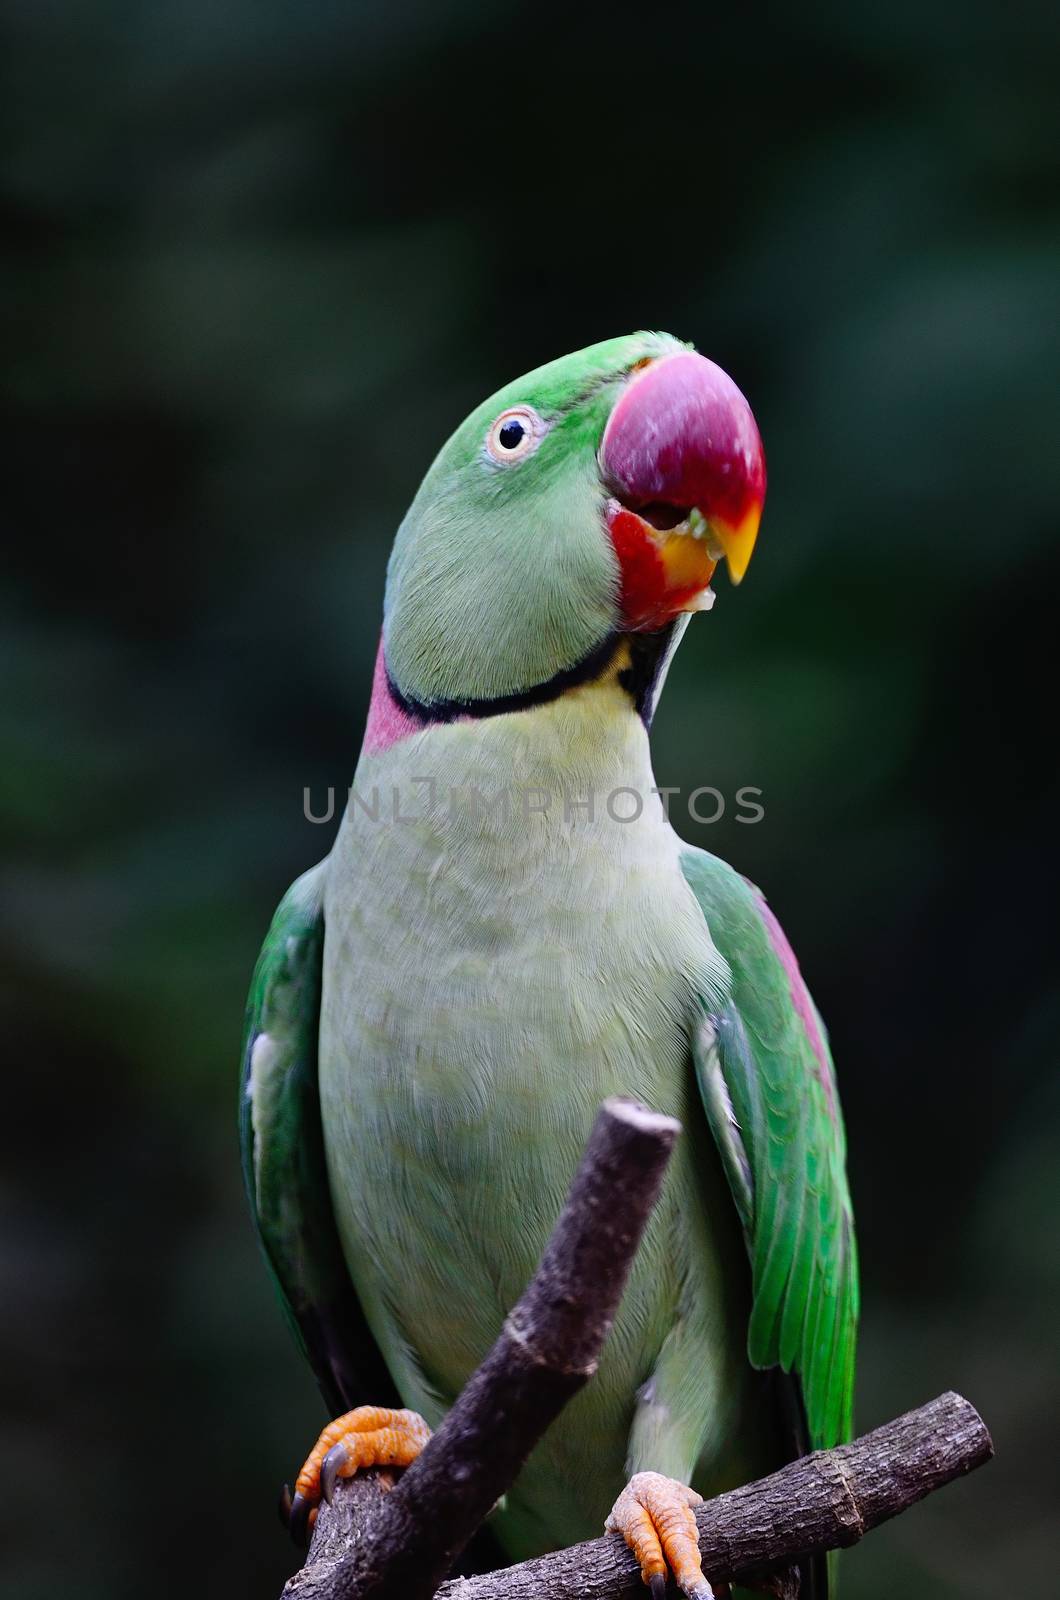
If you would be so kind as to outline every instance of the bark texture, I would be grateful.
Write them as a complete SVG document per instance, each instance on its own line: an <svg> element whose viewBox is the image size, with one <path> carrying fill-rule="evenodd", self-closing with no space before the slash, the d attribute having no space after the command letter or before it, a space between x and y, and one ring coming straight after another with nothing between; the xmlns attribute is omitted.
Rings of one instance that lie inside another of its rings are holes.
<svg viewBox="0 0 1060 1600"><path fill-rule="evenodd" d="M845 1446L804 1457L769 1476L706 1502L696 1513L704 1571L712 1581L760 1581L811 1554L856 1543L863 1535L944 1485L984 1464L994 1454L990 1434L973 1406L950 1391ZM618 1535L606 1535L565 1550L481 1576L455 1579L441 1586L438 1600L643 1600L646 1594L635 1562ZM323 1511L306 1567L290 1581L284 1593L291 1600L329 1600L348 1591L335 1588L336 1561L359 1539L384 1497L371 1478L341 1485L334 1506ZM433 1514L426 1504L420 1510L427 1519Z"/></svg>
<svg viewBox="0 0 1060 1600"><path fill-rule="evenodd" d="M464 1547L512 1483L535 1444L563 1406L593 1375L646 1223L653 1208L681 1124L631 1101L615 1098L602 1105L569 1195L532 1281L508 1317L497 1343L467 1384L428 1445L388 1494L376 1493L343 1555L331 1561L325 1588L316 1579L318 1543L334 1549L329 1517L321 1516L306 1569L285 1587L287 1600L327 1594L333 1600L430 1600Z"/></svg>
<svg viewBox="0 0 1060 1600"><path fill-rule="evenodd" d="M403 1473L372 1472L338 1485L333 1506L321 1506L306 1566L285 1585L283 1600L429 1600L438 1592L448 1600L644 1600L639 1571L620 1536L611 1535L487 1575L444 1581L460 1554L515 1478L531 1450L566 1402L591 1378L618 1306L644 1228L653 1208L680 1124L631 1101L613 1098L602 1106L568 1198L533 1279L507 1319L502 1334L418 1459ZM783 1571L810 1554L854 1543L870 1529L989 1458L993 1448L984 1424L967 1401L950 1392L848 1445L801 1459L766 1478L714 1499L696 1511L704 1570L715 1581L771 1575L774 1589Z"/></svg>

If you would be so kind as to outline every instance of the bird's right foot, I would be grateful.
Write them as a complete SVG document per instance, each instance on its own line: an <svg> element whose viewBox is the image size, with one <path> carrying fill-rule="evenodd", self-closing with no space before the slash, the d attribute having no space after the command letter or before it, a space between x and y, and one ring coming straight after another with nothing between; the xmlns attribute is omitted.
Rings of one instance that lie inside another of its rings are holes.
<svg viewBox="0 0 1060 1600"><path fill-rule="evenodd" d="M363 1405L333 1420L323 1431L297 1477L293 1496L285 1484L280 1504L280 1513L297 1545L305 1546L316 1519L321 1497L331 1503L336 1480L375 1467L407 1467L417 1457L430 1437L430 1430L421 1416L413 1411Z"/></svg>

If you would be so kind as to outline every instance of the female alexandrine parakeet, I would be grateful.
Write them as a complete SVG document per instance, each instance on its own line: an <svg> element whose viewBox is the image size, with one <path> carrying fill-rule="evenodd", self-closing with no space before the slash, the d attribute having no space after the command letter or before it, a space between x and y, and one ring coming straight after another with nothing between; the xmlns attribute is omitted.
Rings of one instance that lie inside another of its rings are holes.
<svg viewBox="0 0 1060 1600"><path fill-rule="evenodd" d="M681 842L654 787L647 732L666 672L690 614L709 608L716 561L741 580L755 543L766 484L761 440L746 399L719 367L666 334L640 333L598 344L537 369L480 405L440 450L399 529L392 552L370 710L349 804L330 856L296 882L279 907L254 975L245 1033L242 1134L247 1186L263 1247L330 1408L338 1413L300 1472L290 1520L301 1533L337 1474L411 1460L493 1342L538 1261L602 1099L626 1093L685 1125L595 1378L566 1408L532 1455L497 1516L498 1536L515 1559L618 1528L656 1591L670 1570L693 1600L711 1593L697 1560L691 1504L799 1453L849 1437L858 1289L842 1124L825 1032L784 935L760 892L721 860ZM824 1593L824 1565L810 1564L803 1590Z"/></svg>

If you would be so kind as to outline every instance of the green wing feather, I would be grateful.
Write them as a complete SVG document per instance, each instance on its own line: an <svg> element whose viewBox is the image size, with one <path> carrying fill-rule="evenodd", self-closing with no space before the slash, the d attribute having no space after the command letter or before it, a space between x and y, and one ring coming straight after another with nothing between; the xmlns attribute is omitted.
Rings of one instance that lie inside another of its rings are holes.
<svg viewBox="0 0 1060 1600"><path fill-rule="evenodd" d="M748 1355L757 1368L779 1367L796 1381L806 1426L805 1447L826 1448L850 1437L858 1302L857 1256L845 1166L845 1139L825 1033L780 927L759 892L719 859L691 849L682 855L682 866L702 908L715 944L731 966L732 986L729 1004L704 1013L694 1044L696 1068L704 1105L745 1231L753 1272L753 1303L748 1333Z"/></svg>
<svg viewBox="0 0 1060 1600"><path fill-rule="evenodd" d="M334 1415L359 1403L398 1404L393 1384L368 1329L344 1260L332 1210L324 1152L317 1074L317 1054L324 933L322 902L326 861L297 879L279 906L256 965L246 1009L239 1122L245 1185L261 1243L298 1343L314 1369L328 1407Z"/></svg>

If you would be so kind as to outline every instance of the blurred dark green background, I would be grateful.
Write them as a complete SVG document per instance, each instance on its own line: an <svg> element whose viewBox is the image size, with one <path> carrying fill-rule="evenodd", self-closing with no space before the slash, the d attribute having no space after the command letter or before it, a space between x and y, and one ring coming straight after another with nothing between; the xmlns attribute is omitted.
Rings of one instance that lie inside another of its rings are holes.
<svg viewBox="0 0 1060 1600"><path fill-rule="evenodd" d="M694 627L671 678L655 733L659 782L764 789L765 822L688 831L762 883L785 923L832 1030L847 1113L865 1275L859 1421L867 1427L952 1385L976 1401L996 1433L998 1463L875 1535L846 1561L846 1600L1045 1594L1055 1585L1058 1220L1054 836L1058 306L1058 42L1039 6L985 2L647 9L634 23L605 8L217 0L8 0L3 54L5 555L2 805L11 845L3 872L2 1377L2 1589L13 1597L274 1596L294 1560L271 1508L321 1422L314 1385L289 1344L243 1213L233 1127L244 988L267 920L287 881L326 851L332 830L304 820L301 791L349 781L362 730L388 544L432 452L471 405L517 372L605 335L655 325L691 339L730 369L755 405L770 459L770 503L751 579ZM63 1516L43 1521L41 1502L57 1476L67 1483Z"/></svg>

